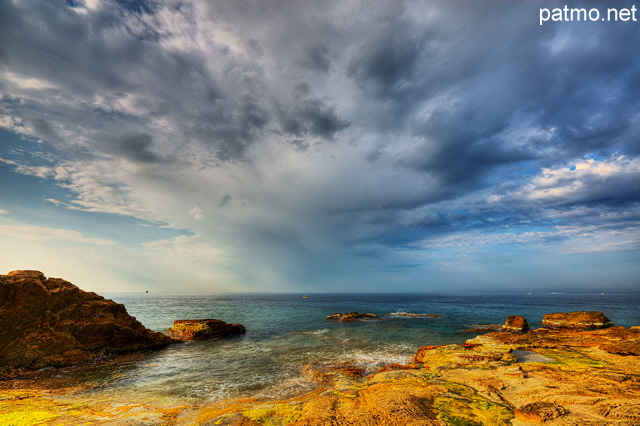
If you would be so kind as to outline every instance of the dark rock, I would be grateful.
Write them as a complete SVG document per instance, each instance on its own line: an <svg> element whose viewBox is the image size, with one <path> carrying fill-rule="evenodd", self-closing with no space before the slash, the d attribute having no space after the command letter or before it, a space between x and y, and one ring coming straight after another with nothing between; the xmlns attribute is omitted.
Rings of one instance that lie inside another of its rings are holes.
<svg viewBox="0 0 640 426"><path fill-rule="evenodd" d="M547 327L562 328L598 329L614 326L613 324L602 312L592 311L575 311L577 312L561 313L557 313L545 314L541 323Z"/></svg>
<svg viewBox="0 0 640 426"><path fill-rule="evenodd" d="M330 315L326 317L326 320L336 320L342 322L353 322L358 320L367 319L374 319L379 318L378 315L372 314L370 313L362 314L355 312L343 313L335 313Z"/></svg>
<svg viewBox="0 0 640 426"><path fill-rule="evenodd" d="M521 332L525 332L529 330L529 326L527 321L524 317L517 315L511 315L506 318L504 325L502 327L504 331Z"/></svg>
<svg viewBox="0 0 640 426"><path fill-rule="evenodd" d="M101 355L159 348L171 344L171 339L166 335L146 329L141 323L127 313L124 306L91 292L85 292L67 281L57 278L47 278L40 271L13 271L0 277L0 371L22 368L27 369L37 369L49 366L65 366L80 363Z"/></svg>
<svg viewBox="0 0 640 426"><path fill-rule="evenodd" d="M214 319L195 319L191 320L175 320L172 327L167 330L167 334L174 338L182 340L203 340L230 336L245 333L246 331L245 327L240 324L230 324L220 320Z"/></svg>

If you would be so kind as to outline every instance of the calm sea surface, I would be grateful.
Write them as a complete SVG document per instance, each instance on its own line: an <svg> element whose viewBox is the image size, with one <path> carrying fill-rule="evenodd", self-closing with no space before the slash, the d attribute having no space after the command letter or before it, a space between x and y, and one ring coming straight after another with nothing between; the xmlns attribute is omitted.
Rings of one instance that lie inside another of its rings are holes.
<svg viewBox="0 0 640 426"><path fill-rule="evenodd" d="M177 319L200 319L211 318L242 324L248 329L245 335L222 340L179 344L118 365L85 372L72 379L95 384L90 392L106 397L110 394L127 395L141 399L210 401L239 396L255 396L263 398L283 398L312 388L314 384L304 373L308 366L319 363L330 365L348 362L373 371L389 363L408 363L420 346L463 342L475 336L463 331L478 325L502 323L508 314L523 315L533 328L538 327L544 313L584 310L602 311L617 325L629 326L640 325L640 296L599 294L595 295L548 294L516 295L440 295L412 294L306 294L278 294L112 293L103 295L125 305L128 312L153 331L164 331ZM324 320L328 314L352 311L377 314L381 319L354 323L337 323ZM402 317L393 314L400 312L441 315L437 318Z"/></svg>

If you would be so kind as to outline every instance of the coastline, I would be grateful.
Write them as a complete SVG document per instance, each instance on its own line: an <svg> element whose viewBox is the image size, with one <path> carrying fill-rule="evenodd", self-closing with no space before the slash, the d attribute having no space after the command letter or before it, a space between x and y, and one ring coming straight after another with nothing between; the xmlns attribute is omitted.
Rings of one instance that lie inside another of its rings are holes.
<svg viewBox="0 0 640 426"><path fill-rule="evenodd" d="M640 327L627 324L637 318L633 304L603 303L618 314L627 313L625 326L615 326L607 316L597 310L545 313L539 321L534 315L534 330L523 315L508 315L502 324L480 326L470 334L460 328L482 318L495 319L514 307L513 298L500 300L495 297L474 299L361 296L304 299L287 296L249 297L245 295L208 298L137 298L131 309L161 325L173 317L172 337L147 328L120 303L83 290L62 279L45 277L42 272L26 270L0 275L3 304L3 345L0 349L0 425L108 424L155 425L178 424L219 425L517 425L546 421L569 425L640 424ZM240 318L236 324L213 319L209 312Z"/></svg>
<svg viewBox="0 0 640 426"><path fill-rule="evenodd" d="M606 346L605 342L619 342L621 335L637 351L640 339L640 327L613 327L600 330L534 330L527 333L492 333L478 336L461 345L444 345L420 348L412 364L386 366L371 374L353 365L310 365L306 372L317 387L284 399L233 398L212 402L186 402L177 398L137 399L122 398L117 394L93 396L90 382L82 386L65 384L65 374L95 367L89 364L63 369L47 369L0 381L3 396L0 402L0 421L4 424L78 424L88 422L140 424L264 425L383 424L429 425L465 424L526 425L552 419L553 424L580 425L616 424L627 425L640 423L640 366L637 353L620 354L621 347ZM111 357L100 362L116 366L127 360L145 354L130 354Z"/></svg>

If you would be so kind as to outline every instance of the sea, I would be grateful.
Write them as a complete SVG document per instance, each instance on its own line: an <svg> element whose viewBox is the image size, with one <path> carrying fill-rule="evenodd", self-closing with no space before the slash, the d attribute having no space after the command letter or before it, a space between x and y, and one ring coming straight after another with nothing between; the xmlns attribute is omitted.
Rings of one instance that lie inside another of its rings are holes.
<svg viewBox="0 0 640 426"><path fill-rule="evenodd" d="M418 348L429 345L460 344L477 335L466 330L489 324L502 324L508 315L524 315L532 328L540 327L543 314L582 310L603 312L615 325L629 326L640 325L640 295L592 294L523 294L519 295L473 294L337 294L151 293L111 293L104 296L124 305L129 313L150 329L163 332L177 319L216 319L245 325L247 334L224 339L176 344L113 364L68 374L69 380L91 385L85 391L96 397L116 396L140 401L204 403L233 398L283 399L312 390L317 384L309 372L319 368L347 365L372 373L391 363L410 363ZM353 311L377 314L378 319L349 323L329 321L324 318L333 313ZM403 313L438 316L407 316Z"/></svg>

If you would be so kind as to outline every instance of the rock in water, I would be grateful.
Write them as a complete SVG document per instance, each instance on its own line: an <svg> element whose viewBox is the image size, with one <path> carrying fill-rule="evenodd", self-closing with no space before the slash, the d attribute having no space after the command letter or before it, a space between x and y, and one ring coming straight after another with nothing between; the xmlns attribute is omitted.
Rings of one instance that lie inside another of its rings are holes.
<svg viewBox="0 0 640 426"><path fill-rule="evenodd" d="M555 313L545 314L542 321L542 324L549 327L560 328L575 328L598 329L606 328L614 325L602 312L592 311L575 311L577 312L561 313Z"/></svg>
<svg viewBox="0 0 640 426"><path fill-rule="evenodd" d="M192 320L175 320L172 327L167 330L167 334L172 337L183 340L202 340L229 336L238 334L242 334L246 332L245 327L240 324L230 324L220 320L214 319L196 319Z"/></svg>
<svg viewBox="0 0 640 426"><path fill-rule="evenodd" d="M14 271L0 277L0 372L18 368L36 369L48 366L68 366L89 360L100 355L159 348L172 343L167 335L149 330L127 313L124 306L91 292L86 292L71 283L59 278L47 278L40 271Z"/></svg>
<svg viewBox="0 0 640 426"><path fill-rule="evenodd" d="M504 331L525 332L529 330L529 326L527 321L524 317L517 315L511 315L506 318L504 325L502 327Z"/></svg>
<svg viewBox="0 0 640 426"><path fill-rule="evenodd" d="M341 322L353 322L357 320L366 319L374 319L379 318L378 315L373 314L369 313L361 314L357 312L353 311L348 313L335 313L330 315L325 318L327 320L337 320Z"/></svg>

